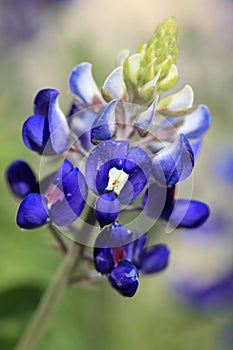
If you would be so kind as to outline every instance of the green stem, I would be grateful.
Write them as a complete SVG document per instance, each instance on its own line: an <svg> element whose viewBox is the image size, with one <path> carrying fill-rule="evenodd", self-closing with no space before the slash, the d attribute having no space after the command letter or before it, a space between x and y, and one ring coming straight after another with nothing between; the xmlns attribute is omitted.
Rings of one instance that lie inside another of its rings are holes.
<svg viewBox="0 0 233 350"><path fill-rule="evenodd" d="M46 330L50 320L55 310L65 291L68 287L70 275L79 257L82 252L82 246L75 244L66 255L63 261L58 269L40 302L38 307L28 327L17 345L16 350L31 350L35 348L41 338L44 334Z"/></svg>

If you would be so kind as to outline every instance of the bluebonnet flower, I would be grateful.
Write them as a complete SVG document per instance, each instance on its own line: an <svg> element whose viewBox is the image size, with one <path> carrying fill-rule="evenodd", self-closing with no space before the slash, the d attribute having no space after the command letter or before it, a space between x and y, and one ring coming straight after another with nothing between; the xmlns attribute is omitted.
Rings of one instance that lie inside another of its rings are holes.
<svg viewBox="0 0 233 350"><path fill-rule="evenodd" d="M166 246L159 244L145 249L147 229L142 233L131 232L126 226L118 224L120 213L138 210L138 203L143 203L139 210L153 219L153 224L157 219L166 220L174 227L197 227L203 224L209 215L209 210L206 204L194 200L174 199L175 186L181 181L185 180L192 172L202 139L210 124L210 112L206 106L200 105L197 109L193 108L193 89L186 85L181 91L169 96L167 92L174 86L178 78L176 62L178 51L176 45L177 27L174 19L169 18L160 25L147 43L141 45L135 54L131 55L126 51L121 54L118 66L111 72L104 82L102 88L98 87L92 75L92 65L87 62L81 63L74 68L69 77L69 86L72 98L70 110L66 116L59 107L58 99L59 91L50 88L39 91L35 98L33 115L26 120L23 126L23 141L28 148L44 157L61 155L66 158L57 172L38 183L28 166L19 161L15 163L9 168L7 178L14 193L23 199L18 210L17 222L20 227L28 229L42 226L50 222L60 226L69 226L80 216L85 206L89 212L87 225L93 224L94 218L98 221L101 233L95 242L94 257L96 270L107 275L112 286L125 296L133 296L137 290L139 271L143 274L159 272L167 266L169 252ZM86 202L88 194L94 201L94 211ZM77 241L80 233L77 229L76 236ZM25 169L25 175L20 169Z"/></svg>
<svg viewBox="0 0 233 350"><path fill-rule="evenodd" d="M205 203L199 201L187 199L175 199L175 186L173 187L167 188L166 193L162 187L155 183L152 183L149 187L143 198L144 211L147 215L156 219L159 217L169 222L169 224L175 228L193 228L201 226L208 218L210 213L209 208ZM154 200L155 196L160 199L157 201ZM163 207L160 203L164 203Z"/></svg>
<svg viewBox="0 0 233 350"><path fill-rule="evenodd" d="M145 247L147 239L146 235L141 236L135 232L128 232L127 228L115 222L112 226L103 230L98 237L96 242L96 246L94 249L94 258L96 270L107 277L111 285L121 294L127 297L131 297L135 294L139 284L138 280L140 271L144 275L157 273L165 269L168 263L169 255L169 251L165 244L159 244L149 247ZM131 240L132 242L126 244L127 240ZM109 248L110 245L113 248Z"/></svg>
<svg viewBox="0 0 233 350"><path fill-rule="evenodd" d="M7 176L12 191L19 197L23 198L18 210L17 219L17 223L21 228L28 229L37 228L52 222L59 226L65 226L69 225L79 217L84 209L87 193L85 180L81 172L76 168L67 160L65 160L56 174L53 174L42 181L40 185L40 192L39 190L39 186L31 169L26 163L20 160L17 160L12 163L8 169Z"/></svg>
<svg viewBox="0 0 233 350"><path fill-rule="evenodd" d="M143 190L149 178L151 170L151 160L145 151L138 147L134 147L130 148L128 141L105 141L96 147L90 154L87 160L85 173L88 186L93 191L100 194L100 196L96 204L96 216L102 227L116 220L120 207L120 203L127 204L131 203Z"/></svg>
<svg viewBox="0 0 233 350"><path fill-rule="evenodd" d="M22 132L25 145L30 149L39 153L40 154L60 154L69 149L70 136L70 132L66 118L59 106L58 100L59 92L54 89L44 89L39 91L34 100L34 115L30 116L24 123Z"/></svg>

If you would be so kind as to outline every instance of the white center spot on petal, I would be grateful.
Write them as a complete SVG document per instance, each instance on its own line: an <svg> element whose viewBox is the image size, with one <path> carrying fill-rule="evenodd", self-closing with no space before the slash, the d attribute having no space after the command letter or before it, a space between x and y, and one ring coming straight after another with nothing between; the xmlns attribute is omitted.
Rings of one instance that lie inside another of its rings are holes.
<svg viewBox="0 0 233 350"><path fill-rule="evenodd" d="M115 168L111 168L109 172L109 181L106 189L107 191L111 191L113 190L118 196L120 193L120 192L124 186L128 179L129 175L122 170L120 170L114 167Z"/></svg>

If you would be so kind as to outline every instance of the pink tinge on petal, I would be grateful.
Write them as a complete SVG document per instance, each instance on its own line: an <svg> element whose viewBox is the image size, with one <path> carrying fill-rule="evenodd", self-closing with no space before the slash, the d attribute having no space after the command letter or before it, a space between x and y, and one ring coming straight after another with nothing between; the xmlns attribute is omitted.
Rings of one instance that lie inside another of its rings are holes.
<svg viewBox="0 0 233 350"><path fill-rule="evenodd" d="M56 185L52 184L51 183L48 189L44 195L44 196L48 201L48 206L50 207L58 201L62 201L64 198L64 194Z"/></svg>

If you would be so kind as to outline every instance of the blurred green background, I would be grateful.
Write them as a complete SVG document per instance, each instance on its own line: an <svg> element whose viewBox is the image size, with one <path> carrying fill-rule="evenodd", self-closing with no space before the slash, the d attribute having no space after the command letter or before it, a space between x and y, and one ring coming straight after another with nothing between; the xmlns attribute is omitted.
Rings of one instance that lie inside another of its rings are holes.
<svg viewBox="0 0 233 350"><path fill-rule="evenodd" d="M68 110L70 99L67 84L68 75L74 66L84 60L93 63L94 78L101 84L114 66L115 58L120 50L126 48L134 50L151 35L155 27L168 16L176 16L179 28L179 39L178 44L180 51L178 66L180 74L179 87L187 83L193 87L195 94L195 104L202 103L207 104L211 110L213 118L212 128L206 136L193 179L193 196L207 202L213 210L231 210L226 194L230 195L233 189L225 189L224 196L220 185L216 186L210 163L221 147L232 147L233 105L232 93L233 79L232 53L233 3L229 0L204 0L200 3L195 0L165 1L151 0L119 0L115 2L104 0L72 1L46 14L37 33L29 40L18 40L9 46L1 42L0 90L1 143L0 154L0 218L1 222L0 261L0 350L14 349L14 345L30 318L46 286L61 260L61 253L52 248L53 239L47 229L22 231L14 224L18 203L11 194L4 180L4 174L7 167L14 159L21 158L31 163L35 170L39 168L39 157L25 148L21 138L21 127L23 122L32 112L32 103L37 91L46 87L53 87L61 92L60 103L64 111ZM188 252L178 231L173 234L158 237L170 246L172 252L170 269L161 275L142 279L137 295L131 300L123 298L114 291L105 280L91 285L74 286L69 290L58 309L46 336L41 342L38 349L49 350L78 349L82 350L97 349L141 349L190 350L198 348L202 350L222 349L219 340L222 327L228 324L227 312L205 313L186 306L176 299L168 285L169 271L176 274L177 259L190 266L198 255L196 251ZM209 261L208 251L205 258Z"/></svg>

